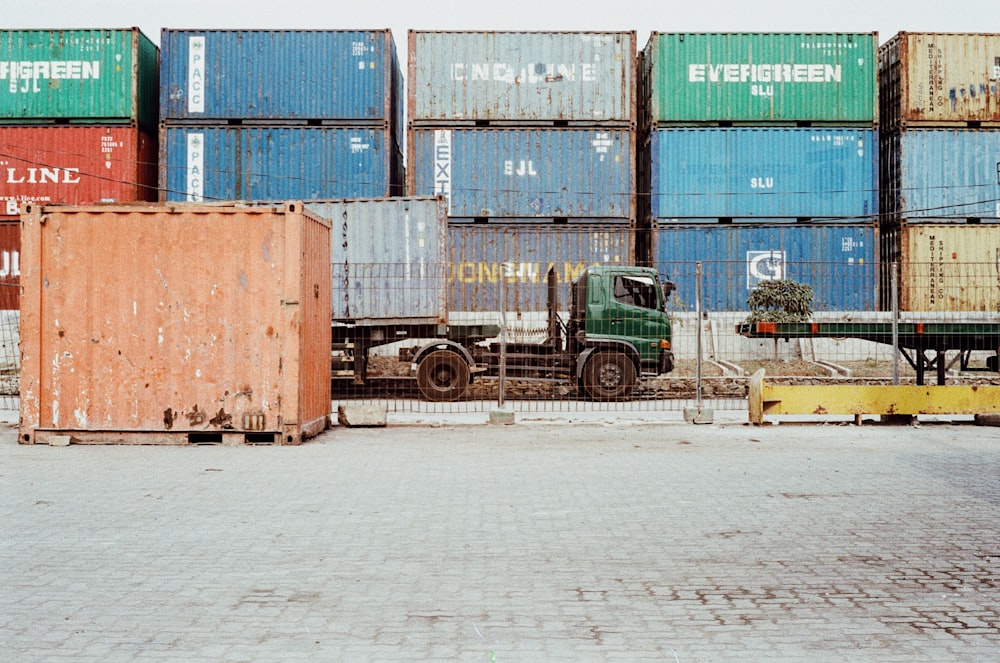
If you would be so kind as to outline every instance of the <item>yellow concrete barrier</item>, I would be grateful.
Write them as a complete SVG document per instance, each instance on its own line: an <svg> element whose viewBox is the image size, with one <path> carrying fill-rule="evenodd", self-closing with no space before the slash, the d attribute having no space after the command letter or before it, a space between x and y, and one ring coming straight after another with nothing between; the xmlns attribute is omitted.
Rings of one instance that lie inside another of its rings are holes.
<svg viewBox="0 0 1000 663"><path fill-rule="evenodd" d="M765 415L855 415L859 422L861 415L900 415L941 414L968 415L1000 413L1000 386L944 385L806 385L790 386L764 383L765 372L762 368L750 377L748 410L750 423L762 424Z"/></svg>

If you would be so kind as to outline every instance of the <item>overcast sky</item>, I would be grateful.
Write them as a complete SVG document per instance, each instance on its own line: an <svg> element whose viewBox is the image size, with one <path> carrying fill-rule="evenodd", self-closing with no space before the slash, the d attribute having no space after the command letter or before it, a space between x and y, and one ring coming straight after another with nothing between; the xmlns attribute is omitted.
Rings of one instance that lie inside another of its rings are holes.
<svg viewBox="0 0 1000 663"><path fill-rule="evenodd" d="M900 31L927 32L1000 32L1000 0L840 0L833 2L802 0L682 0L573 0L554 2L540 0L151 0L8 0L0 13L5 28L119 28L136 26L159 45L161 28L272 29L392 29L401 60L406 61L406 30L445 30L636 31L639 48L645 46L650 32L754 31L765 32L878 32L883 43Z"/></svg>

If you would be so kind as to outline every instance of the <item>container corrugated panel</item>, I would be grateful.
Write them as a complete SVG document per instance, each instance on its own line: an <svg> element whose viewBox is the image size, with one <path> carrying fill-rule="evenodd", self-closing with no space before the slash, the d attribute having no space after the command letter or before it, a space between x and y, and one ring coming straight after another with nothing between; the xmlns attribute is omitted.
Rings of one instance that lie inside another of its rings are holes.
<svg viewBox="0 0 1000 663"><path fill-rule="evenodd" d="M0 216L0 310L18 310L20 306L20 220L9 220Z"/></svg>
<svg viewBox="0 0 1000 663"><path fill-rule="evenodd" d="M118 122L136 123L150 129L156 126L158 114L158 48L137 28L125 29L53 30L0 30L0 123L26 123L59 120L101 123Z"/></svg>
<svg viewBox="0 0 1000 663"><path fill-rule="evenodd" d="M171 441L183 443L188 433L273 434L270 441L294 443L327 427L330 408L330 228L323 219L303 212L300 202L277 208L244 208L200 206L26 207L22 231L23 276L22 321L34 333L22 336L21 442L37 442L40 435L63 430L72 435L106 432L108 442L125 433L145 433L149 442L162 440L156 434L172 435Z"/></svg>
<svg viewBox="0 0 1000 663"><path fill-rule="evenodd" d="M968 33L922 33L900 32L881 47L879 53L882 129L894 129L919 126L980 126L984 123L1000 123L1000 34Z"/></svg>
<svg viewBox="0 0 1000 663"><path fill-rule="evenodd" d="M877 213L878 142L875 130L855 128L721 128L660 128L651 135L651 195L652 215L656 220L683 217L724 217L733 218L780 217L847 220L868 217Z"/></svg>
<svg viewBox="0 0 1000 663"><path fill-rule="evenodd" d="M388 130L362 127L212 126L184 126L163 126L160 137L160 184L166 201L235 200L264 200L370 198L397 194L401 188L402 158Z"/></svg>
<svg viewBox="0 0 1000 663"><path fill-rule="evenodd" d="M811 122L873 126L878 121L877 57L877 33L659 33L653 32L643 52L643 87L646 91L650 124L736 122L758 123Z"/></svg>
<svg viewBox="0 0 1000 663"><path fill-rule="evenodd" d="M385 199L308 202L307 209L331 221L333 239L331 244L333 320L365 324L373 322L402 321L447 323L446 279L447 269L447 218L444 200L440 198L389 198Z"/></svg>
<svg viewBox="0 0 1000 663"><path fill-rule="evenodd" d="M161 33L161 119L202 121L210 119L265 120L318 119L350 123L373 122L395 123L395 109L401 106L402 78L392 35L389 30L349 31L299 30L180 30L164 29Z"/></svg>
<svg viewBox="0 0 1000 663"><path fill-rule="evenodd" d="M877 306L879 249L875 224L772 224L680 225L658 226L653 228L654 262L662 277L678 285L669 304L681 310L694 311L696 306L695 263L702 262L702 309L712 311L749 311L747 300L753 289L763 281L787 278L810 286L814 289L813 311L873 311Z"/></svg>
<svg viewBox="0 0 1000 663"><path fill-rule="evenodd" d="M489 224L450 224L448 229L450 262L449 281L449 304L452 312L498 312L505 301L508 312L543 312L547 309L546 275L550 267L555 268L559 286L559 300L563 310L569 307L570 284L587 266L607 264L633 264L634 231L622 225L595 226L560 226Z"/></svg>
<svg viewBox="0 0 1000 663"><path fill-rule="evenodd" d="M1000 170L1000 129L914 129L885 136L882 142L882 169L881 194L884 213L896 224L901 217L912 223L923 221L964 221L968 219L1000 220Z"/></svg>
<svg viewBox="0 0 1000 663"><path fill-rule="evenodd" d="M904 224L883 232L883 261L899 263L899 304L901 310L919 312L983 312L1000 313L1000 225Z"/></svg>
<svg viewBox="0 0 1000 663"><path fill-rule="evenodd" d="M552 128L530 129L481 129L411 128L408 132L407 192L411 195L445 195L449 200L449 213L452 217L588 218L598 220L635 219L634 150L635 132L629 130Z"/></svg>
<svg viewBox="0 0 1000 663"><path fill-rule="evenodd" d="M134 126L30 126L22 127L0 126L0 200L5 205L0 211L9 215L19 214L19 204L26 202L62 203L77 205L112 202L154 201L157 197L157 147L155 137Z"/></svg>
<svg viewBox="0 0 1000 663"><path fill-rule="evenodd" d="M505 121L535 123L560 122L634 125L636 121L635 85L636 39L634 32L430 32L410 30L409 35L408 95L408 118L411 123L437 124L462 121Z"/></svg>

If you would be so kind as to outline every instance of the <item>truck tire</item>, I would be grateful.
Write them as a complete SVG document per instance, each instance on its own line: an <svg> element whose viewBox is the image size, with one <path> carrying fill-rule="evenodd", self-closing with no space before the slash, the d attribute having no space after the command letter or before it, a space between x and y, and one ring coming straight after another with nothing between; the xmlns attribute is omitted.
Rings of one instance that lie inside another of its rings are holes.
<svg viewBox="0 0 1000 663"><path fill-rule="evenodd" d="M420 393L428 400L437 402L455 401L464 394L468 386L470 378L469 366L461 356L455 352L448 350L435 350L422 359L417 369L417 382Z"/></svg>
<svg viewBox="0 0 1000 663"><path fill-rule="evenodd" d="M633 362L625 355L619 352L603 351L594 354L588 359L583 372L583 385L586 392L592 399L599 401L606 401L625 400L630 397L636 384L636 371Z"/></svg>

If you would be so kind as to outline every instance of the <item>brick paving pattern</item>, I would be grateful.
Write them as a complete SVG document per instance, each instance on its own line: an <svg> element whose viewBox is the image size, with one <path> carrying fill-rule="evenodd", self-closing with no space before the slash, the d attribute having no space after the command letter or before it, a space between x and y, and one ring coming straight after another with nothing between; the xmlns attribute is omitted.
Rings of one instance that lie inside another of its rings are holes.
<svg viewBox="0 0 1000 663"><path fill-rule="evenodd" d="M1000 429L965 425L871 426L521 425L505 427L455 426L335 429L300 447L18 447L14 428L0 430L0 651L11 661L780 661L985 661L1000 658Z"/></svg>

